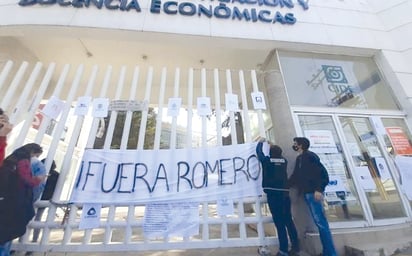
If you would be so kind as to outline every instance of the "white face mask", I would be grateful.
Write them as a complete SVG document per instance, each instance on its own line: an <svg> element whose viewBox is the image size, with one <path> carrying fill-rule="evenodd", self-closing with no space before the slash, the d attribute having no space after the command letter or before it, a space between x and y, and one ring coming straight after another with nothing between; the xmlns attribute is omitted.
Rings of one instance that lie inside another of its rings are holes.
<svg viewBox="0 0 412 256"><path fill-rule="evenodd" d="M32 157L31 158L31 163L33 163L39 161L38 158L39 157L34 156Z"/></svg>

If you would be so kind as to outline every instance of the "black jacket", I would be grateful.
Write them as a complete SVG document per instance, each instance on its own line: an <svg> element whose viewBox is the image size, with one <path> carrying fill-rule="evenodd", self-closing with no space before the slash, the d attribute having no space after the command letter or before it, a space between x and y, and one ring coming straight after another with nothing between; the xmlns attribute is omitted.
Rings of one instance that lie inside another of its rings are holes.
<svg viewBox="0 0 412 256"><path fill-rule="evenodd" d="M289 187L296 187L300 193L312 193L316 191L320 192L324 192L326 186L329 182L328 174L326 169L320 161L319 156L313 152L307 150L301 153L298 157L297 155L294 171L289 180Z"/></svg>
<svg viewBox="0 0 412 256"><path fill-rule="evenodd" d="M263 154L262 149L263 143L259 142L257 145L256 150L257 155L262 165L263 171L262 186L266 194L269 190L278 191L285 191L287 188L287 161L284 157L276 158L271 158Z"/></svg>

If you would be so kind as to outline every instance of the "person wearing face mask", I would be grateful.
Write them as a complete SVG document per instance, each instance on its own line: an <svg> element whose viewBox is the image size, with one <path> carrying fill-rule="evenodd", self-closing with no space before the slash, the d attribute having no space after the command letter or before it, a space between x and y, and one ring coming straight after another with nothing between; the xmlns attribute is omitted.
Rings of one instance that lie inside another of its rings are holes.
<svg viewBox="0 0 412 256"><path fill-rule="evenodd" d="M46 175L33 177L30 162L31 158L42 153L42 149L40 145L33 143L29 143L17 149L4 160L0 170L0 252L0 256L9 256L12 240L23 235L26 231L26 227L29 222L34 216L33 197L33 188L46 180Z"/></svg>
<svg viewBox="0 0 412 256"><path fill-rule="evenodd" d="M309 150L310 144L309 138L301 137L296 137L293 139L294 143L292 148L299 153L296 159L294 170L288 182L289 187L295 187L298 191L299 195L302 195L310 211L313 220L318 229L323 250L322 256L336 256L337 254L334 244L333 239L323 207L323 196L326 185L329 183L329 177L326 169L320 161L319 155Z"/></svg>
<svg viewBox="0 0 412 256"><path fill-rule="evenodd" d="M267 196L267 201L277 232L279 244L279 250L276 256L298 256L300 252L300 248L299 244L298 235L292 216L291 209L291 202L289 194L289 189L287 189L287 160L282 155L282 149L277 145L269 144L269 157L263 153L263 144L266 140L265 138L261 138L257 144L256 151L258 158L261 163L263 172L262 177L262 187ZM257 250L260 255L267 255L268 249L261 247ZM291 250L288 251L288 234L292 245Z"/></svg>

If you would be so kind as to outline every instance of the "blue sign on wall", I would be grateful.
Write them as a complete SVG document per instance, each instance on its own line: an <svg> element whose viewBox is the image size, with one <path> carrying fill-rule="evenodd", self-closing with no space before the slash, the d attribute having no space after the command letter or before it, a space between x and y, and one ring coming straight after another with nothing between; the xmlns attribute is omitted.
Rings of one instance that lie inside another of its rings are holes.
<svg viewBox="0 0 412 256"><path fill-rule="evenodd" d="M271 23L287 24L291 25L296 23L296 18L292 12L281 13L278 9L292 9L297 5L306 10L309 8L308 3L309 0L298 0L294 2L291 0L218 0L219 3L213 5L211 0L209 4L197 3L193 3L189 1L173 1L151 0L149 13L158 14L193 16L222 19L228 19L241 21ZM134 10L141 13L141 9L138 0L20 0L18 4L21 6L44 5L58 5L64 7L71 6L77 8L81 8L93 6L99 9L104 8L115 10L127 11Z"/></svg>

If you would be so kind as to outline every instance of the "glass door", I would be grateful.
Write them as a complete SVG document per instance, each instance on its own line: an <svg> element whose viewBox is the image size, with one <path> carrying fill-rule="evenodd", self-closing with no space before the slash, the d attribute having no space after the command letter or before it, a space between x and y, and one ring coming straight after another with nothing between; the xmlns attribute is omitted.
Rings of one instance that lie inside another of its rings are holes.
<svg viewBox="0 0 412 256"><path fill-rule="evenodd" d="M381 121L386 132L384 136L384 142L386 150L398 168L394 168L394 179L396 179L403 188L401 191L403 191L405 196L402 198L405 200L406 204L410 206L409 210L412 210L412 191L407 184L411 184L410 181L410 176L407 175L412 165L412 137L406 124L405 120L402 118L397 118L383 117Z"/></svg>
<svg viewBox="0 0 412 256"><path fill-rule="evenodd" d="M351 221L355 226L360 225L366 225L365 212L362 206L354 181L353 176L350 171L346 155L344 153L341 140L337 132L334 120L331 115L305 115L297 116L303 135L309 139L311 143L310 150L318 154L322 162L328 170L330 179L330 184L326 187L325 196L326 201L325 208L328 219L332 225L345 221L345 226L348 226L347 222Z"/></svg>
<svg viewBox="0 0 412 256"><path fill-rule="evenodd" d="M367 207L374 221L375 220L389 219L406 217L406 212L395 183L383 150L384 146L381 146L368 117L346 117L340 116L339 121L344 135L344 139L350 155L353 167L351 171L358 184L358 191L365 194L367 201Z"/></svg>

